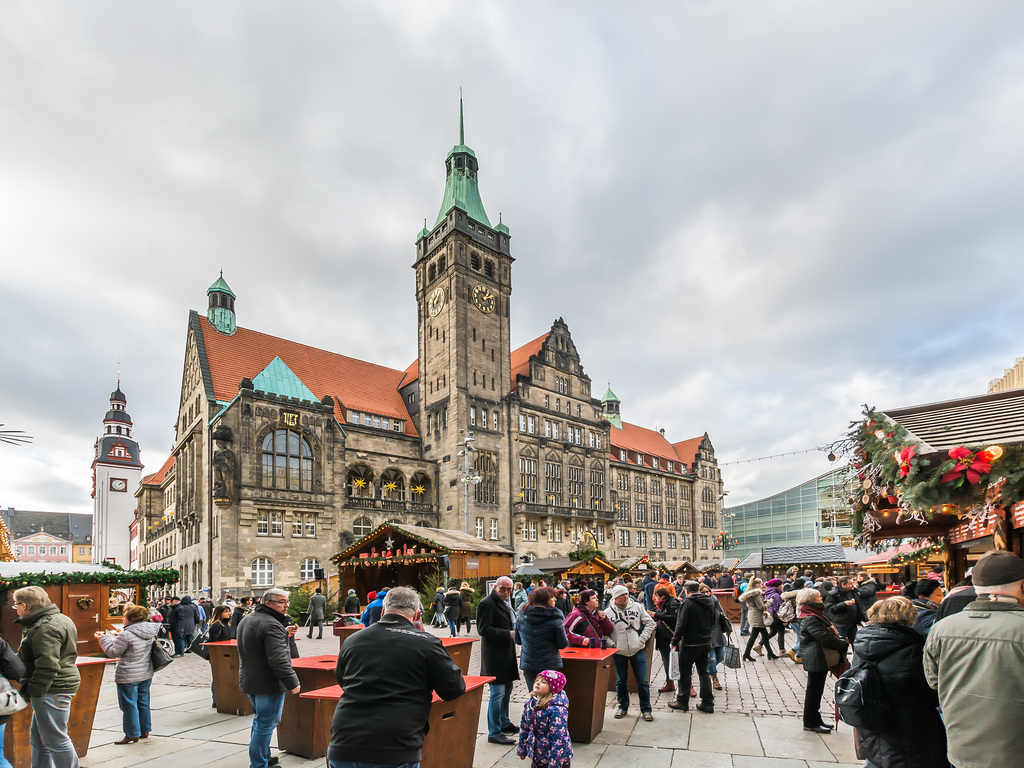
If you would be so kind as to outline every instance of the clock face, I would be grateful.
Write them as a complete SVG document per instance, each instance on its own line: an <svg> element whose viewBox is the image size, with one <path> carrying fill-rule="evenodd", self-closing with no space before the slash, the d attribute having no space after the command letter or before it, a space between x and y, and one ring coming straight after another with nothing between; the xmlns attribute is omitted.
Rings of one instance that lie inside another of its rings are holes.
<svg viewBox="0 0 1024 768"><path fill-rule="evenodd" d="M120 492L125 492L127 487L127 483L124 479L114 478L110 478L110 490Z"/></svg>
<svg viewBox="0 0 1024 768"><path fill-rule="evenodd" d="M486 287L482 285L477 285L473 290L472 295L473 301L475 305L481 312L490 313L494 311L496 304L496 300L494 294Z"/></svg>
<svg viewBox="0 0 1024 768"><path fill-rule="evenodd" d="M443 287L438 287L430 296L428 301L429 313L432 316L439 314L443 307L445 302L445 293Z"/></svg>

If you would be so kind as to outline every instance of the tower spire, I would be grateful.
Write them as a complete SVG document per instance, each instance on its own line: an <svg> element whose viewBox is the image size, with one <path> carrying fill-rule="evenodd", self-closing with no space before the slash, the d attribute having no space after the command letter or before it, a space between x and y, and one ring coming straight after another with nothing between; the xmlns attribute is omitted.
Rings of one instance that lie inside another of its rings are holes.
<svg viewBox="0 0 1024 768"><path fill-rule="evenodd" d="M464 134L464 122L463 103L462 90L460 86L460 99L459 130L459 145L465 145Z"/></svg>

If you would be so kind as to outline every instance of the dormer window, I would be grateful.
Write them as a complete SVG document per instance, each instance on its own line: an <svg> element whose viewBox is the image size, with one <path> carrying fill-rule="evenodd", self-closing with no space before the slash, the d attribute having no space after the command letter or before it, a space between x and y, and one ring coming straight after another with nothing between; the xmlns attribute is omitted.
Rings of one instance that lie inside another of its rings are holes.
<svg viewBox="0 0 1024 768"><path fill-rule="evenodd" d="M644 465L644 459L643 454L642 454L638 452L636 455L636 463L641 466Z"/></svg>

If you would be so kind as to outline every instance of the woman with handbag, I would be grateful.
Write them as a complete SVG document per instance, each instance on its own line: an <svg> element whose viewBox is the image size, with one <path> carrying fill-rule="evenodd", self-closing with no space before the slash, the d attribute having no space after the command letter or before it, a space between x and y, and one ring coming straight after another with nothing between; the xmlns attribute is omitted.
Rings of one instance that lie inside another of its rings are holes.
<svg viewBox="0 0 1024 768"><path fill-rule="evenodd" d="M7 642L0 638L0 672L5 680L0 682L1 693L3 694L4 714L0 715L0 768L12 768L11 764L4 755L4 737L7 723L14 712L24 709L26 705L23 699L10 684L10 680L20 680L25 674L25 667L21 660L13 651ZM9 697L6 695L9 691L13 695Z"/></svg>
<svg viewBox="0 0 1024 768"><path fill-rule="evenodd" d="M814 589L805 589L800 591L796 598L801 622L801 655L803 667L807 674L803 719L804 730L819 733L831 733L832 727L824 723L820 711L821 700L829 670L839 675L849 643L840 637L837 629L825 615L824 605L819 592Z"/></svg>
<svg viewBox="0 0 1024 768"><path fill-rule="evenodd" d="M124 611L124 629L114 636L100 631L95 633L102 651L109 657L119 659L115 671L115 680L125 737L113 743L120 745L137 742L148 737L151 730L150 691L154 670L151 658L152 647L161 625L150 621L149 612L145 607L132 605Z"/></svg>
<svg viewBox="0 0 1024 768"><path fill-rule="evenodd" d="M207 642L222 642L234 639L234 633L230 625L230 621L232 613L232 607L225 605L220 605L213 610L208 632ZM211 681L212 707L216 708L214 685Z"/></svg>
<svg viewBox="0 0 1024 768"><path fill-rule="evenodd" d="M750 581L748 588L740 597L740 601L747 605L748 609L747 613L750 633L743 657L744 661L752 662L757 661L749 655L759 637L767 650L769 660L776 660L780 658L773 652L768 639L769 637L766 625L773 620L771 613L767 610L763 595L761 579L755 578Z"/></svg>
<svg viewBox="0 0 1024 768"><path fill-rule="evenodd" d="M709 653L708 672L711 677L712 685L715 690L724 689L718 677L718 664L724 663L725 657L726 635L731 641L732 631L732 625L726 616L720 602L714 595L711 588L706 584L700 586L699 591L709 597L714 598L715 620L712 627L711 638L712 647Z"/></svg>
<svg viewBox="0 0 1024 768"><path fill-rule="evenodd" d="M678 614L679 602L672 594L672 588L667 585L658 585L654 591L654 602L655 610L648 612L655 622L655 647L661 656L666 677L665 684L657 692L662 693L675 691L675 681L669 677L671 646Z"/></svg>

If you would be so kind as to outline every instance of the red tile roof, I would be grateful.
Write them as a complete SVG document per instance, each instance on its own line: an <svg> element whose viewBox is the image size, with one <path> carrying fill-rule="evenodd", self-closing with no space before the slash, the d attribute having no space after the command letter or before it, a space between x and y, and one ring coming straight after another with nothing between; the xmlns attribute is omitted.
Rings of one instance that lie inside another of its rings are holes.
<svg viewBox="0 0 1024 768"><path fill-rule="evenodd" d="M655 456L665 460L675 462L673 468L676 472L680 471L680 459L673 447L660 432L642 427L623 421L621 430L613 427L610 431L610 441L613 449L625 449L630 452L643 454L645 458ZM612 456L613 460L620 461L617 451L613 451ZM634 456L629 456L629 463L635 464ZM660 469L667 469L666 465Z"/></svg>
<svg viewBox="0 0 1024 768"><path fill-rule="evenodd" d="M229 403L237 394L241 378L255 378L275 357L279 357L318 399L328 395L335 399L335 417L344 424L346 409L367 412L406 421L405 434L414 436L418 434L398 389L407 373L240 327L231 336L217 332L205 317L199 317L215 399Z"/></svg>
<svg viewBox="0 0 1024 768"><path fill-rule="evenodd" d="M672 444L680 460L685 463L688 470L696 459L696 456L700 446L706 435L700 435L700 436Z"/></svg>
<svg viewBox="0 0 1024 768"><path fill-rule="evenodd" d="M516 379L519 374L529 375L529 362L531 357L540 353L544 343L550 334L550 330L539 337L512 351L510 355L511 383L514 391Z"/></svg>
<svg viewBox="0 0 1024 768"><path fill-rule="evenodd" d="M418 358L405 370L403 379L399 386L399 388L408 384L417 379L418 379Z"/></svg>
<svg viewBox="0 0 1024 768"><path fill-rule="evenodd" d="M154 485L158 486L162 484L171 468L175 465L174 455L170 455L157 472L143 478L140 482L144 485Z"/></svg>

